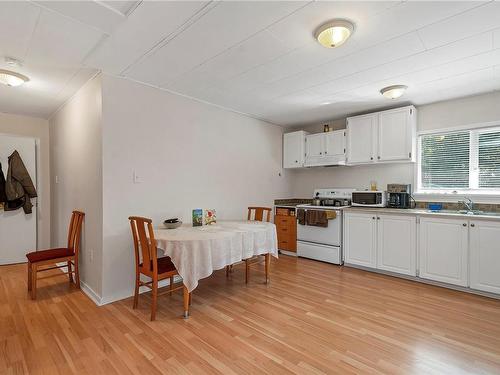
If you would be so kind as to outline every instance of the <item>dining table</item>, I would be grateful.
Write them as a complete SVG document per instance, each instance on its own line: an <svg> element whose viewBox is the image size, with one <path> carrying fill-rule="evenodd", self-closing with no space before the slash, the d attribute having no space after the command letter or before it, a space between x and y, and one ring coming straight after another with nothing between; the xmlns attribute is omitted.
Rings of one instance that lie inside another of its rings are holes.
<svg viewBox="0 0 500 375"><path fill-rule="evenodd" d="M218 221L214 224L199 226L193 226L185 224L175 229L167 229L159 226L153 230L159 252L170 257L180 276L184 285L183 299L184 303L184 317L188 318L191 292L198 286L200 280L209 276L215 271L259 255L264 255L266 262L266 283L269 279L270 257L278 258L278 249L276 227L273 223L257 221Z"/></svg>

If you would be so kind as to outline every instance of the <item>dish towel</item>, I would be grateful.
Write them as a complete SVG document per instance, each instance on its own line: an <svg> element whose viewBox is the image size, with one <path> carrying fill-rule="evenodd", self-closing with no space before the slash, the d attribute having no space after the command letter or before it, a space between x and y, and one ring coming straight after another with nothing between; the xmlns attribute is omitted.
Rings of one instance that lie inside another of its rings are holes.
<svg viewBox="0 0 500 375"><path fill-rule="evenodd" d="M306 214L306 223L307 225L312 226L324 227L324 228L328 227L328 221L327 214L325 210L308 210Z"/></svg>
<svg viewBox="0 0 500 375"><path fill-rule="evenodd" d="M305 210L303 209L298 209L296 214L297 216L298 223L301 225L305 225L306 223Z"/></svg>

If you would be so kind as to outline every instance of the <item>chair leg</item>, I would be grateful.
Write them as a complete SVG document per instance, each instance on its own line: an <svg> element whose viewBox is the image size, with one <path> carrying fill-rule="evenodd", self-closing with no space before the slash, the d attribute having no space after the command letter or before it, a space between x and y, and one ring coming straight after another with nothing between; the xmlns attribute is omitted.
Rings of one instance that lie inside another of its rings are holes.
<svg viewBox="0 0 500 375"><path fill-rule="evenodd" d="M79 289L80 289L80 285L79 268L79 263L77 258L74 258L74 264L75 274L75 278L76 288Z"/></svg>
<svg viewBox="0 0 500 375"><path fill-rule="evenodd" d="M31 297L34 301L36 298L37 280L37 266L36 264L32 264L31 271L32 280L31 285Z"/></svg>
<svg viewBox="0 0 500 375"><path fill-rule="evenodd" d="M157 303L158 291L158 280L155 278L153 278L152 283L152 297L151 316L151 321L154 321L156 316Z"/></svg>
<svg viewBox="0 0 500 375"><path fill-rule="evenodd" d="M193 292L189 293L189 305L192 305L192 293Z"/></svg>
<svg viewBox="0 0 500 375"><path fill-rule="evenodd" d="M169 295L172 296L173 294L174 282L174 278L172 275L169 280L169 291L170 289Z"/></svg>
<svg viewBox="0 0 500 375"><path fill-rule="evenodd" d="M265 255L265 270L266 284L270 283L269 282L269 278L270 264L270 254L268 253L266 254Z"/></svg>
<svg viewBox="0 0 500 375"><path fill-rule="evenodd" d="M245 282L247 285L249 280L250 264L249 259L246 259L245 262Z"/></svg>
<svg viewBox="0 0 500 375"><path fill-rule="evenodd" d="M31 292L32 288L32 266L30 262L27 263L28 274L28 278L27 282L28 286L28 292Z"/></svg>
<svg viewBox="0 0 500 375"><path fill-rule="evenodd" d="M227 277L229 277L230 271L230 266L226 266L225 270L226 276Z"/></svg>
<svg viewBox="0 0 500 375"><path fill-rule="evenodd" d="M135 288L133 305L133 309L136 309L138 306L139 288L140 286L140 274L136 272Z"/></svg>
<svg viewBox="0 0 500 375"><path fill-rule="evenodd" d="M68 271L68 275L70 286L73 282L72 265L71 261L68 261L67 264Z"/></svg>

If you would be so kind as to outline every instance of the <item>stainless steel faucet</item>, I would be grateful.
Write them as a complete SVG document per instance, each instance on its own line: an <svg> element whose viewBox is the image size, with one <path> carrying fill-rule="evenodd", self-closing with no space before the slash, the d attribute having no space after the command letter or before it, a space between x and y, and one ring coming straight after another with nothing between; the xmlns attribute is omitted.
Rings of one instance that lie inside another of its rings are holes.
<svg viewBox="0 0 500 375"><path fill-rule="evenodd" d="M467 211L473 211L474 207L474 202L469 197L465 197L464 200L458 202L464 204L465 208L466 206Z"/></svg>

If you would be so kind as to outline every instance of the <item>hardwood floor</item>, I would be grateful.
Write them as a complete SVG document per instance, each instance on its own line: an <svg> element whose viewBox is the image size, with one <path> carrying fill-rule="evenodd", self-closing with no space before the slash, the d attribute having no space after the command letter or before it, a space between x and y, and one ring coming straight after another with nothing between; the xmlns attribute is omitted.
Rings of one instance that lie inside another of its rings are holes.
<svg viewBox="0 0 500 375"><path fill-rule="evenodd" d="M182 320L182 294L160 296L156 321L149 322L151 298L146 294L141 295L138 309L133 311L131 298L98 308L82 292L70 287L63 278L40 280L37 301L29 300L26 288L26 265L0 266L0 374L68 374L153 374L170 373L189 374L316 373L339 374L365 373L438 374L500 374L500 301L348 268L342 268L318 262L282 256L278 261L273 260L270 285L263 285L264 275L253 271L250 283L245 287L244 269L237 265L232 278L226 279L223 269L204 281L194 293L191 319Z"/></svg>

